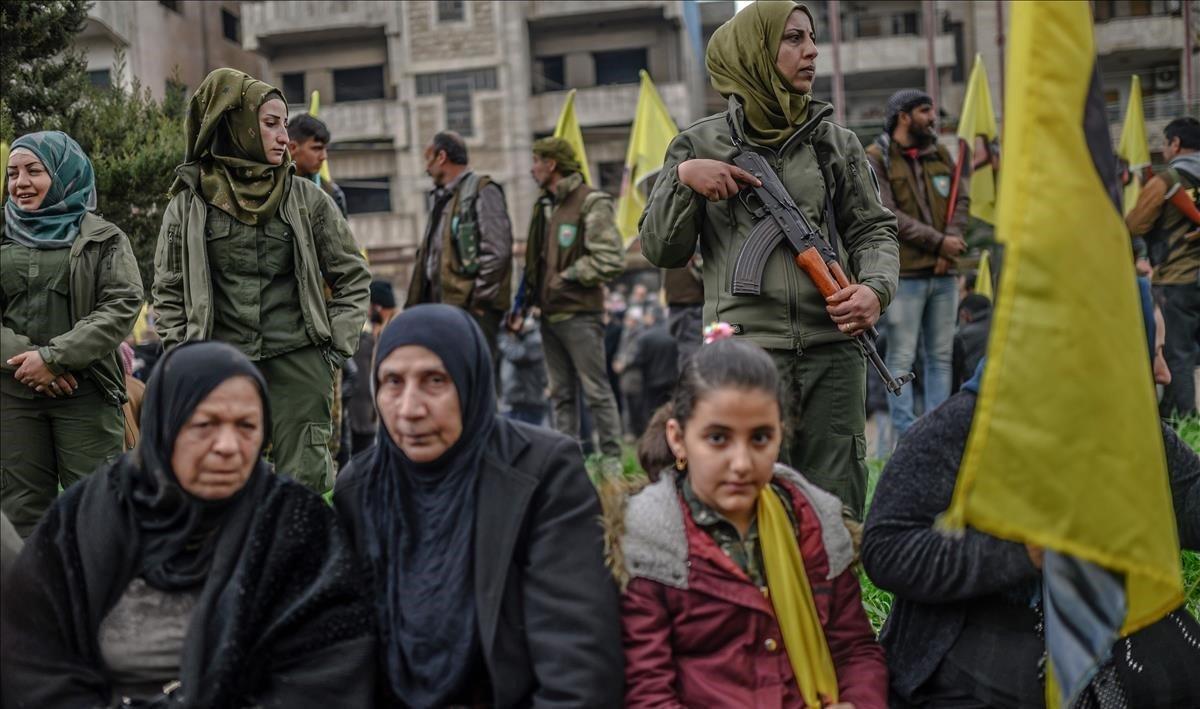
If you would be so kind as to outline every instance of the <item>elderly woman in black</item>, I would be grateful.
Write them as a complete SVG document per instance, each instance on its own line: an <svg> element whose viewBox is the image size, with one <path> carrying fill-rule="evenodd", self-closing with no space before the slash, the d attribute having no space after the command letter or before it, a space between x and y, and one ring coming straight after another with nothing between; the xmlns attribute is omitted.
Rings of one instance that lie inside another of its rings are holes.
<svg viewBox="0 0 1200 709"><path fill-rule="evenodd" d="M271 426L264 378L246 357L228 345L208 342L180 346L161 360L147 387L141 439L136 449L62 494L30 539L5 580L5 603L0 612L0 654L4 680L0 691L3 707L93 707L118 705L188 707L351 707L371 705L374 641L371 609L362 595L356 558L330 510L316 494L281 476L272 475L260 456Z"/></svg>
<svg viewBox="0 0 1200 709"><path fill-rule="evenodd" d="M1042 551L970 529L961 536L947 535L935 528L935 520L949 505L972 421L985 360L959 393L919 420L902 439L880 478L865 527L861 558L868 576L880 587L895 593L895 601L880 637L887 656L892 692L891 706L900 709L1020 709L1045 706L1042 615L1038 594ZM1112 655L1075 706L1081 709L1200 707L1200 625L1181 607L1157 623L1118 642ZM1200 549L1200 458L1164 423L1163 438L1181 547Z"/></svg>
<svg viewBox="0 0 1200 709"><path fill-rule="evenodd" d="M423 708L461 705L499 707L618 707L623 697L623 670L617 590L604 565L600 507L575 441L557 433L501 418L496 414L491 359L482 331L465 311L442 304L412 307L391 321L380 337L372 377L381 425L375 447L356 457L336 481L334 503L370 568L381 640L381 704Z"/></svg>

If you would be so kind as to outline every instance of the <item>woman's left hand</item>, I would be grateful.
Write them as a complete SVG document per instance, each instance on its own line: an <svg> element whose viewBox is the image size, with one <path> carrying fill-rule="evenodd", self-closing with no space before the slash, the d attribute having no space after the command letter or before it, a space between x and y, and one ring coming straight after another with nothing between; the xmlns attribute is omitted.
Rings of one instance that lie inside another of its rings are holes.
<svg viewBox="0 0 1200 709"><path fill-rule="evenodd" d="M20 353L9 359L7 363L11 366L17 367L13 377L24 384L34 389L40 386L47 387L57 379L57 375L50 371L37 350L33 350Z"/></svg>
<svg viewBox="0 0 1200 709"><path fill-rule="evenodd" d="M844 334L853 336L874 326L880 315L881 305L878 297L874 291L862 284L852 284L827 297L827 310L833 321Z"/></svg>

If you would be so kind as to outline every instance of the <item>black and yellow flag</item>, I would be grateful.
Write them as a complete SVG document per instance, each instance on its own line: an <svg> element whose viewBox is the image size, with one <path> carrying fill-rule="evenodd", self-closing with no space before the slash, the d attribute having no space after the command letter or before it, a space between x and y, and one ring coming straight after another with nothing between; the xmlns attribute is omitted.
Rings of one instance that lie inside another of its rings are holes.
<svg viewBox="0 0 1200 709"><path fill-rule="evenodd" d="M969 526L993 535L1046 548L1047 645L1061 695L1053 699L1071 701L1117 637L1147 626L1183 602L1178 543L1161 433L1127 232L1122 217L1120 188L1097 67L1088 2L1013 2L1004 113L1005 168L1000 174L996 235L1007 247L983 381L952 504L943 521L950 528ZM1054 602L1053 589L1077 593L1073 600L1102 598L1095 604ZM1051 610L1080 611L1082 616L1051 628Z"/></svg>

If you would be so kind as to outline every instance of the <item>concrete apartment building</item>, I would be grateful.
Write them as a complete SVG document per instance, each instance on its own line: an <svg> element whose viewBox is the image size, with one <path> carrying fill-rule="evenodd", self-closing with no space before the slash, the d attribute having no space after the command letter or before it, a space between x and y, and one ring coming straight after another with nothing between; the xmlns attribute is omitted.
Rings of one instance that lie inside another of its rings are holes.
<svg viewBox="0 0 1200 709"><path fill-rule="evenodd" d="M695 4L678 0L573 2L569 0L411 0L407 2L296 2L270 0L240 3L244 46L267 59L266 79L285 90L293 111L304 110L311 90L321 91L321 116L335 136L330 155L332 176L348 193L355 236L368 251L373 271L402 285L407 282L412 258L425 229L425 195L431 184L424 173L423 148L437 130L454 129L466 137L473 167L494 177L504 185L520 255L537 187L529 176L531 141L552 131L569 89L577 89L576 108L583 130L592 175L603 189L619 192L629 129L635 113L640 69L647 69L680 127L703 115L712 100L702 68L702 48L708 35L735 12L733 1Z"/></svg>
<svg viewBox="0 0 1200 709"><path fill-rule="evenodd" d="M490 173L505 186L520 254L536 189L529 175L531 141L551 132L568 91L573 88L593 176L601 188L617 193L638 92L638 70L648 70L679 127L724 108L724 101L707 85L702 51L713 31L736 11L734 1L648 0L257 0L97 1L78 44L86 51L94 82L126 85L134 75L157 96L165 95L177 65L182 90L191 91L211 68L229 65L263 77L283 89L294 112L306 110L311 90L321 91L321 116L335 133L330 159L334 179L347 191L355 236L368 251L374 271L404 286L425 222L426 175L421 151L435 131L452 128L466 136L474 168ZM946 128L955 122L975 53L985 57L997 110L1001 111L1003 28L1012 14L1010 0L809 0L817 20L820 54L815 92L821 99L834 99L831 6L840 16L839 68L842 78L841 119L867 141L881 129L885 101L897 88L935 86ZM1190 111L1185 104L1185 9L1192 9L1193 38L1199 33L1200 2L1177 0L1095 0L1096 41L1114 136L1119 136L1131 74L1141 75L1151 150L1158 150L1163 125L1173 116L1200 113L1200 72L1193 68ZM113 53L118 46L126 51L125 75L113 76Z"/></svg>
<svg viewBox="0 0 1200 709"><path fill-rule="evenodd" d="M134 77L159 100L172 90L188 95L213 68L233 67L258 76L267 68L263 57L243 47L240 24L240 3L233 0L99 0L90 7L85 28L77 38L76 45L86 56L89 76L93 85L129 87ZM118 50L124 53L124 67L116 65Z"/></svg>
<svg viewBox="0 0 1200 709"><path fill-rule="evenodd" d="M958 115L976 52L982 55L988 71L992 97L998 114L1003 112L1001 91L1003 42L1012 8L1010 0L843 0L837 3L841 20L840 63L844 89L844 122L866 139L881 130L886 100L894 90L905 87L928 88L933 75L945 126L952 126ZM1161 130L1172 117L1200 114L1200 60L1195 53L1200 46L1200 2L1179 0L1094 0L1095 40L1114 139L1119 137L1132 74L1141 76L1148 135L1153 152L1161 148ZM832 99L833 52L829 0L809 1L817 17L820 57L815 92L821 98ZM1185 105L1184 83L1188 74L1185 55L1185 9L1191 9L1193 45L1190 104Z"/></svg>

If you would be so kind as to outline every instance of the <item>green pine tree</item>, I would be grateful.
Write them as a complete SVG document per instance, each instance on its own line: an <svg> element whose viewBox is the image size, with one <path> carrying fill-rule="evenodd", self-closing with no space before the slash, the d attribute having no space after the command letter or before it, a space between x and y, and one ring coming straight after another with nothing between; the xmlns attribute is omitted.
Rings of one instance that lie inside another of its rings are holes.
<svg viewBox="0 0 1200 709"><path fill-rule="evenodd" d="M11 136L38 130L51 116L64 116L71 112L87 85L86 62L82 54L73 48L74 37L84 28L90 3L86 0L24 0L19 2L0 2L0 95L4 96L0 110L0 134Z"/></svg>

